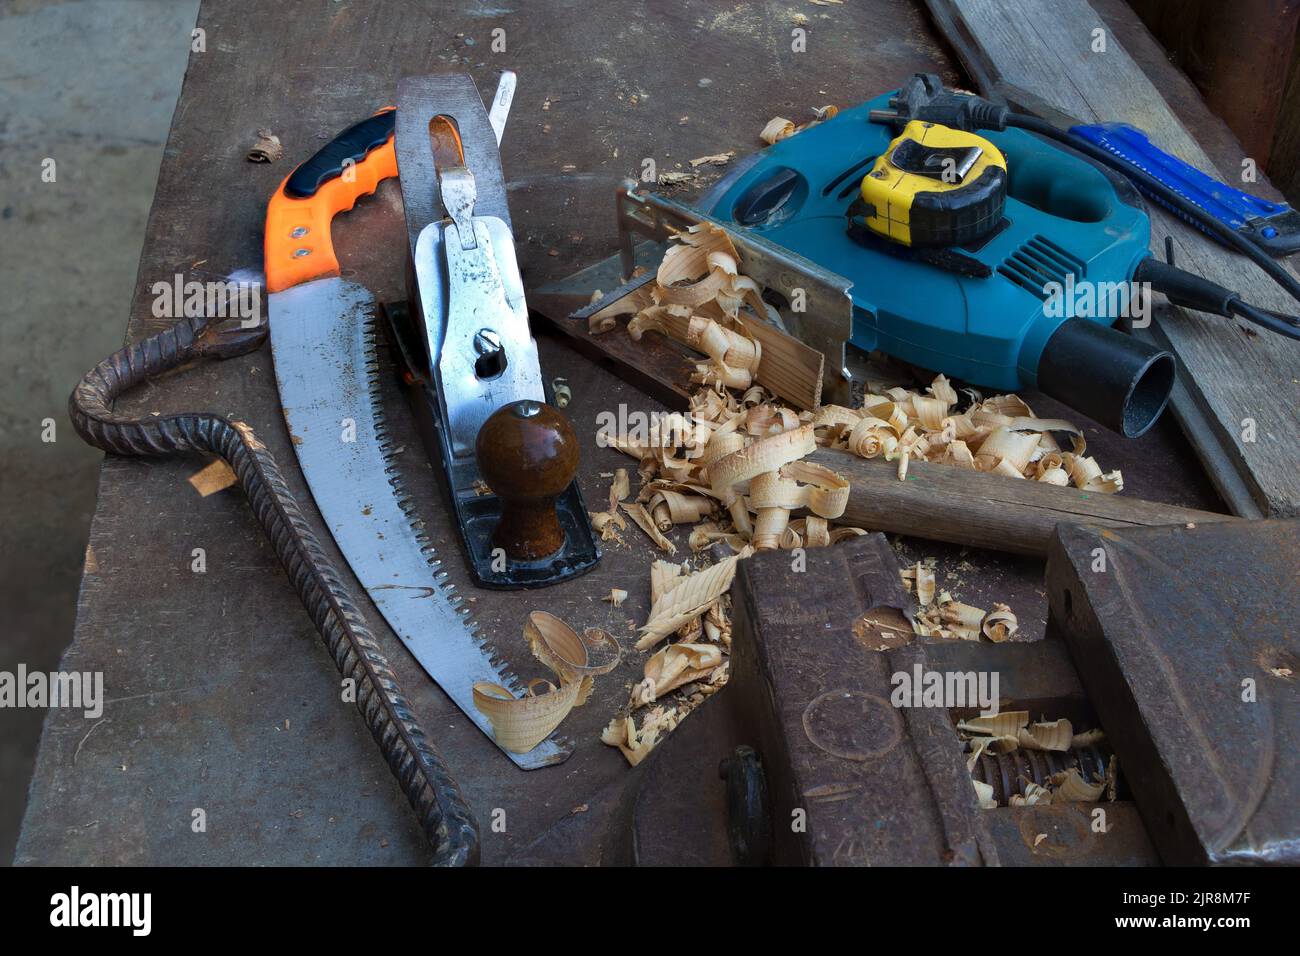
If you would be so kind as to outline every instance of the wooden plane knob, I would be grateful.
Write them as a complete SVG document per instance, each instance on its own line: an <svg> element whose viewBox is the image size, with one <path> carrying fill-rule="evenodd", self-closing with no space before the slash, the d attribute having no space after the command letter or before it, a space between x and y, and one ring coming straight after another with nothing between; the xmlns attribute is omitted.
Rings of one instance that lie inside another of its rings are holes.
<svg viewBox="0 0 1300 956"><path fill-rule="evenodd" d="M482 426L476 442L477 461L482 478L501 501L502 517L493 534L493 546L503 548L510 559L534 561L552 555L564 545L565 536L557 516L556 499L573 481L579 462L578 438L566 417L554 407L535 400L520 400L504 406L492 414Z"/></svg>

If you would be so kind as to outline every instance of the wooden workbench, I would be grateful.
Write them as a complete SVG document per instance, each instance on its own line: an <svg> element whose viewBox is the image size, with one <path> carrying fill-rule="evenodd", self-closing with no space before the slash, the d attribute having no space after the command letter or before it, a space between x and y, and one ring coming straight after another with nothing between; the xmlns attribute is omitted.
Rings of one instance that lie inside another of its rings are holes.
<svg viewBox="0 0 1300 956"><path fill-rule="evenodd" d="M759 147L758 132L774 114L804 121L817 105L857 103L924 69L960 81L917 4L895 0L857 0L838 7L780 0L722 5L708 0L596 3L568 0L449 13L443 3L303 0L291 6L231 0L204 3L199 19L207 50L192 56L161 169L128 326L131 340L158 331L149 287L156 281L222 279L240 268L260 267L264 203L284 175L341 127L392 100L399 76L440 71L468 71L486 96L504 67L519 72L519 90L502 149L521 266L531 288L614 253L613 190L650 156L665 170L700 155ZM354 708L340 699L339 677L237 489L200 499L186 480L203 462L149 462L111 458L104 463L72 645L61 667L104 672L107 705L99 721L58 709L47 720L16 860L20 863L417 864L429 856L415 821ZM528 848L595 794L626 779L626 761L597 737L640 674L642 656L632 653L563 728L578 744L566 765L532 773L517 771L442 695L366 605L426 729L437 742L481 821L485 863L537 855ZM454 581L473 595L475 614L523 676L540 674L519 637L526 612L544 606L577 627L603 626L623 638L645 619L651 546L633 527L591 575L541 593L484 592L469 588L445 509L413 428L404 438L408 481ZM129 396L126 411L209 409L251 422L306 500L278 406L269 350L245 358L180 372ZM1130 494L1201 508L1219 508L1178 433L1167 423L1137 444L1089 429L1089 444L1105 467L1123 467ZM335 224L334 241L343 268L387 300L403 297L404 238L399 185L391 181ZM609 470L628 461L594 445L595 415L603 409L654 407L634 389L542 335L545 373L569 378L572 419L587 441L580 479L589 503L604 498ZM1006 601L1018 611L1026 637L1041 636L1045 609L1038 562L898 541L903 559L935 554L960 583L946 585L971 603ZM243 156L259 127L275 131L286 149L278 164L252 165ZM807 53L791 52L794 9L807 17ZM615 586L632 592L620 611L598 599ZM205 549L206 574L191 571L193 549ZM505 810L504 833L490 826L495 809ZM206 812L206 831L191 829L198 808ZM504 30L505 52L491 50L496 29Z"/></svg>

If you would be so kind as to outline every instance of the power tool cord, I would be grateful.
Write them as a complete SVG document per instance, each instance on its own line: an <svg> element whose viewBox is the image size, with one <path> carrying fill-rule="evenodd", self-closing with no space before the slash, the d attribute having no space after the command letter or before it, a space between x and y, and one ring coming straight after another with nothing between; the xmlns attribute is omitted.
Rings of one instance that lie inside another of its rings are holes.
<svg viewBox="0 0 1300 956"><path fill-rule="evenodd" d="M1300 303L1300 281L1254 243L1213 217L1168 186L1141 170L1129 165L1102 148L1037 117L1008 111L997 118L989 117L987 128L1000 129L1009 126L1020 128L1060 142L1114 169L1145 190L1155 195L1247 257L1266 273L1296 301ZM1216 286L1222 293L1229 312L1203 308L1221 315L1235 315L1289 338L1300 340L1300 317L1279 315L1248 304L1227 289ZM1152 281L1152 286L1162 292L1169 292L1157 281ZM1001 126L996 119L1005 119Z"/></svg>

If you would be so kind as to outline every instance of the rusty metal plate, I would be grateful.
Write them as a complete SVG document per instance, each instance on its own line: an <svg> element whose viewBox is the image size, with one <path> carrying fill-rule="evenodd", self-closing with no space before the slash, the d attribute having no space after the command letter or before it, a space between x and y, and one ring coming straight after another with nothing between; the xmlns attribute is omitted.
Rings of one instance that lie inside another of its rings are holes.
<svg viewBox="0 0 1300 956"><path fill-rule="evenodd" d="M1062 634L1161 857L1169 863L1300 863L1300 771L1294 743L1300 738L1300 646L1293 627L1300 612L1297 570L1300 565L1300 521L1269 521L1115 530L1060 526L1048 559L1049 635Z"/></svg>

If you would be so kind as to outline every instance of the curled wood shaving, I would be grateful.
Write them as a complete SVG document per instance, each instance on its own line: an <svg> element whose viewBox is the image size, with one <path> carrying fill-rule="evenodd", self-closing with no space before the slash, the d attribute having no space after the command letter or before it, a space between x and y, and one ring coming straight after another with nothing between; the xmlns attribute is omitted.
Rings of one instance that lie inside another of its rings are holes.
<svg viewBox="0 0 1300 956"><path fill-rule="evenodd" d="M619 504L630 492L630 482L626 469L620 468L615 471L609 492L607 510L602 512L588 512L594 530L601 535L603 541L622 541L618 531L626 529L626 523L619 511Z"/></svg>
<svg viewBox="0 0 1300 956"><path fill-rule="evenodd" d="M681 686L680 693L691 692L675 706L668 707L660 703L646 711L638 728L634 714L614 718L601 734L602 742L618 747L632 766L639 764L662 738L675 729L686 716L727 682L729 666L725 661L708 672L707 678Z"/></svg>
<svg viewBox="0 0 1300 956"><path fill-rule="evenodd" d="M581 706L589 697L594 677L611 671L619 660L620 649L613 637L600 629L588 629L581 637L562 621L545 612L534 611L529 616L523 632L535 657L555 674L560 684L539 677L529 681L524 696L516 699L509 689L491 682L476 682L472 688L475 707L488 718L494 737L502 747L512 752L523 753L532 749L552 732L575 706ZM537 688L545 685L546 692L538 693Z"/></svg>
<svg viewBox="0 0 1300 956"><path fill-rule="evenodd" d="M1002 736L985 736L973 738L970 742L970 754L967 760L967 770L971 771L980 757L986 753L996 755L1009 753L1019 748L1018 738L1012 735Z"/></svg>
<svg viewBox="0 0 1300 956"><path fill-rule="evenodd" d="M678 720L676 710L656 707L646 714L639 729L632 715L613 720L602 733L601 738L604 743L618 747L632 766L637 766L651 751L657 743L661 733L666 734L677 726Z"/></svg>
<svg viewBox="0 0 1300 956"><path fill-rule="evenodd" d="M665 537L643 505L638 502L622 502L620 507L647 536L661 549L671 554L676 553L676 547L671 540Z"/></svg>
<svg viewBox="0 0 1300 956"><path fill-rule="evenodd" d="M909 568L901 569L900 573L906 589L916 594L920 608L913 621L913 630L917 635L978 641L982 635L995 643L1005 641L1014 635L1018 628L1016 616L1006 604L995 604L993 611L986 613L983 609L954 600L948 591L941 591L936 599L933 567L934 559L928 559Z"/></svg>
<svg viewBox="0 0 1300 956"><path fill-rule="evenodd" d="M628 595L628 591L622 589L612 588L607 596L603 597L602 601L609 603L615 608L621 608Z"/></svg>
<svg viewBox="0 0 1300 956"><path fill-rule="evenodd" d="M556 408L562 409L567 407L572 398L572 391L565 378L561 377L556 377L552 383L552 389L554 397L554 404Z"/></svg>
<svg viewBox="0 0 1300 956"><path fill-rule="evenodd" d="M621 315L634 315L653 305L650 287L643 285L588 317L588 331L594 335L610 331L617 325L616 318Z"/></svg>
<svg viewBox="0 0 1300 956"><path fill-rule="evenodd" d="M1028 479L1112 494L1123 489L1122 473L1115 471L1104 474L1095 460L1084 455L1085 441L1081 430L1066 420L1037 418L1019 395L1000 395L980 399L962 412L955 411L960 397L945 376L938 375L924 393L894 386L866 396L861 410L828 405L814 410L812 421L820 445L844 449L861 457L898 461L900 477L906 477L906 463L917 460ZM1067 435L1072 450L1062 451L1053 435Z"/></svg>
<svg viewBox="0 0 1300 956"><path fill-rule="evenodd" d="M277 161L283 155L283 148L279 138L267 129L259 129L253 144L246 153L246 158L249 162L260 163L268 163Z"/></svg>
<svg viewBox="0 0 1300 956"><path fill-rule="evenodd" d="M781 140L787 138L796 132L795 125L791 120L778 116L770 119L758 136L766 145L772 145Z"/></svg>
<svg viewBox="0 0 1300 956"><path fill-rule="evenodd" d="M990 809L997 808L998 804L994 796L994 788L989 784L976 780L972 780L972 784L975 790L980 808L985 809Z"/></svg>
<svg viewBox="0 0 1300 956"><path fill-rule="evenodd" d="M1059 801L1082 802L1097 802L1106 790L1106 782L1090 783L1084 780L1078 769L1072 767L1054 775L1050 779L1053 789L1053 799Z"/></svg>
<svg viewBox="0 0 1300 956"><path fill-rule="evenodd" d="M1053 793L1051 789L1037 784L1028 780L1024 785L1024 794L1013 794L1008 801L1010 806L1021 806L1048 805L1052 803ZM1035 846L1039 841L1046 835L1040 834L1035 841Z"/></svg>
<svg viewBox="0 0 1300 956"><path fill-rule="evenodd" d="M679 643L666 646L649 658L644 665L644 680L633 689L631 706L635 708L652 703L669 692L688 683L701 679L722 663L722 648L712 644L689 644Z"/></svg>
<svg viewBox="0 0 1300 956"><path fill-rule="evenodd" d="M812 112L814 119L807 123L797 126L791 121L783 117L775 117L769 121L759 135L761 140L767 145L773 145L780 140L790 137L837 115L839 110L835 104L812 108ZM843 0L832 0L837 3Z"/></svg>
<svg viewBox="0 0 1300 956"><path fill-rule="evenodd" d="M1096 728L1076 734L1072 738L1070 747L1088 747L1097 745L1105 739L1104 731L1100 728Z"/></svg>
<svg viewBox="0 0 1300 956"><path fill-rule="evenodd" d="M1068 719L1061 718L1055 721L1031 723L1028 727L1020 729L1018 737L1019 745L1025 749L1045 751L1065 751L1070 748L1073 736L1072 725Z"/></svg>
<svg viewBox="0 0 1300 956"><path fill-rule="evenodd" d="M975 717L958 723L958 730L973 734L1000 737L1007 736L1018 738L1019 730L1027 725L1029 721L1028 711L1005 711L996 715Z"/></svg>
<svg viewBox="0 0 1300 956"><path fill-rule="evenodd" d="M1015 634L1018 629L1018 622L1016 616L1007 605L994 603L994 609L985 616L980 626L983 634L990 640L996 643L1006 641Z"/></svg>
<svg viewBox="0 0 1300 956"><path fill-rule="evenodd" d="M919 561L915 568L915 582L918 602L923 606L931 604L934 599L936 586L934 569L923 566Z"/></svg>

